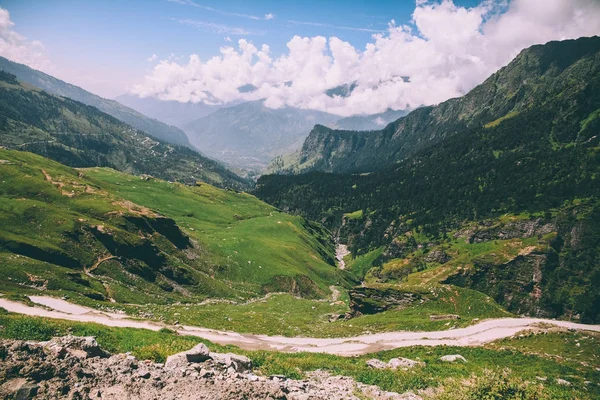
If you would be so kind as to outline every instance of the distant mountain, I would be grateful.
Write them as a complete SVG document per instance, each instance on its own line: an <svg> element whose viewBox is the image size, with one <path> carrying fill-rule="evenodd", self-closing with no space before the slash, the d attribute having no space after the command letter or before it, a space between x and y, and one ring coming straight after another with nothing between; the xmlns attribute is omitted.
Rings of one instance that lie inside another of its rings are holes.
<svg viewBox="0 0 600 400"><path fill-rule="evenodd" d="M27 83L53 94L66 97L97 108L102 111L124 122L157 138L170 143L189 146L189 142L184 132L177 128L165 124L154 119L149 118L130 108L123 105L116 101L103 98L93 94L81 88L65 82L42 72L30 68L24 65L13 62L3 57L0 57L0 69L15 75L22 82Z"/></svg>
<svg viewBox="0 0 600 400"><path fill-rule="evenodd" d="M315 124L324 124L332 126L340 117L318 111L297 109L289 107L274 109L266 107L262 101L253 101L226 108L222 108L211 114L188 124L184 128L188 135L192 144L209 156L225 161L230 164L239 167L258 170L264 169L275 155L290 153L299 148L309 132Z"/></svg>
<svg viewBox="0 0 600 400"><path fill-rule="evenodd" d="M578 78L591 75L588 65L597 55L600 37L580 39L576 41L551 42L545 45L534 46L523 51L508 65L500 70L463 97L452 99L435 106L421 107L379 131L363 132L330 129L324 126L315 127L304 143L296 159L290 165L284 166L283 170L291 171L364 172L377 170L432 146L457 133L510 119L534 107L539 106L560 96L569 96L577 94L578 87L572 84L573 70L577 70ZM557 122L554 132L557 141L562 140L561 122ZM560 113L569 119L569 114Z"/></svg>
<svg viewBox="0 0 600 400"><path fill-rule="evenodd" d="M221 106L213 106L202 103L183 103L176 101L165 101L150 97L146 98L142 98L129 94L125 94L115 98L115 100L145 115L149 116L167 124L175 126L181 129L187 124L193 121L206 116L223 107Z"/></svg>
<svg viewBox="0 0 600 400"><path fill-rule="evenodd" d="M14 75L0 70L0 146L32 152L74 167L108 167L134 174L147 174L173 181L193 183L197 180L205 181L219 186L243 189L247 187L247 182L218 163L203 156L188 147L170 144L152 137L91 106L63 97L53 95L27 84L20 84Z"/></svg>
<svg viewBox="0 0 600 400"><path fill-rule="evenodd" d="M336 122L336 129L346 130L361 131L377 130L381 129L390 123L395 121L400 118L405 116L410 112L407 110L395 110L389 109L382 113L370 115L359 115L342 118Z"/></svg>

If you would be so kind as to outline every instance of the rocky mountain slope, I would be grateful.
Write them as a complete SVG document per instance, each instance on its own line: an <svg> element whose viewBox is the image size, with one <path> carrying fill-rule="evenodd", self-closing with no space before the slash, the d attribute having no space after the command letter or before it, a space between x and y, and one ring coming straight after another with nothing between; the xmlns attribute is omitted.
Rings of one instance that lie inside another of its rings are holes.
<svg viewBox="0 0 600 400"><path fill-rule="evenodd" d="M264 169L272 158L278 155L289 153L299 148L311 128L316 124L334 124L340 117L317 111L296 109L288 107L273 109L264 106L263 101L255 101L220 109L210 115L187 124L184 129L188 134L193 145L210 156L225 161L234 166L258 170Z"/></svg>
<svg viewBox="0 0 600 400"><path fill-rule="evenodd" d="M329 172L365 172L377 170L415 154L420 151L440 143L445 139L467 130L493 126L534 109L561 102L563 108L554 108L556 113L553 118L556 122L553 130L554 140L565 143L573 139L565 129L570 122L573 107L579 107L577 101L589 101L586 96L591 95L585 83L597 75L600 37L592 37L533 46L522 51L514 60L463 97L449 100L436 106L421 107L379 131L366 133L330 129L320 125L313 129L303 145L299 156L281 169L291 173L314 170Z"/></svg>
<svg viewBox="0 0 600 400"><path fill-rule="evenodd" d="M421 294L438 293L439 288L449 284L475 289L489 295L511 312L598 321L600 301L598 259L600 244L598 225L600 187L596 182L600 172L600 95L600 37L538 45L524 51L511 63L463 98L449 101L437 107L418 109L380 132L362 133L332 132L324 127L317 127L304 146L321 135L321 148L336 149L334 159L315 159L315 168L351 170L360 165L379 170L360 174L332 174L316 172L293 176L264 176L258 181L257 196L282 209L320 221L336 232L340 242L348 245L355 258L346 262L348 268L373 285L387 285ZM400 161L383 166L396 158L389 151L399 156ZM394 143L402 145L393 151Z"/></svg>
<svg viewBox="0 0 600 400"><path fill-rule="evenodd" d="M201 180L221 186L243 189L248 185L246 181L228 170L218 163L203 156L190 148L166 143L132 127L95 108L67 98L52 95L35 87L21 83L11 74L0 71L0 145L8 148L30 151L75 167L89 167L96 166L109 167L135 174L147 174L170 180L191 183Z"/></svg>
<svg viewBox="0 0 600 400"><path fill-rule="evenodd" d="M130 125L134 128L145 132L154 137L169 143L180 145L189 146L189 142L184 132L179 129L148 117L116 101L103 98L86 91L81 88L58 79L42 72L30 68L22 64L13 62L3 57L0 57L0 70L3 70L16 76L19 81L33 85L55 95L66 97L97 108L101 111L114 117Z"/></svg>

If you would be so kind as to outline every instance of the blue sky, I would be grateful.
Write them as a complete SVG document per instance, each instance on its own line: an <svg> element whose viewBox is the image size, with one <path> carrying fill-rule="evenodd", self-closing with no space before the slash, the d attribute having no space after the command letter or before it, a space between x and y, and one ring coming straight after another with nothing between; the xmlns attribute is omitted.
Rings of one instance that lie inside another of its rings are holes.
<svg viewBox="0 0 600 400"><path fill-rule="evenodd" d="M403 109L433 104L464 94L514 58L524 48L554 40L600 35L600 0L405 0L385 1L331 0L327 1L157 0L0 0L0 55L26 64L106 97L114 97L126 92L166 100L218 103L264 99L267 106L276 108L284 105L325 111L341 115L382 112L388 108ZM327 89L352 84L355 89L345 97L326 96ZM239 92L239 87L255 87L254 91Z"/></svg>
<svg viewBox="0 0 600 400"><path fill-rule="evenodd" d="M29 39L42 41L52 62L60 68L71 68L78 74L87 70L114 76L116 71L124 82L135 78L149 68L147 60L153 53L163 59L172 54L184 57L194 53L205 59L219 53L220 46L227 45L226 36L235 41L242 36L259 45L266 42L274 55L285 52L287 43L294 35L309 36L335 36L351 43L358 48L363 48L375 31L385 31L390 20L394 19L399 23L408 23L415 6L414 0L376 1L309 0L303 1L229 1L199 0L194 2L202 7L191 6L165 0L106 1L102 0L0 0L0 5L8 10L16 31ZM477 5L477 0L458 0L456 5ZM119 88L111 88L102 94L115 95ZM269 13L275 17L269 20L263 18ZM236 34L236 30L245 31L249 34ZM261 18L256 20L244 15Z"/></svg>

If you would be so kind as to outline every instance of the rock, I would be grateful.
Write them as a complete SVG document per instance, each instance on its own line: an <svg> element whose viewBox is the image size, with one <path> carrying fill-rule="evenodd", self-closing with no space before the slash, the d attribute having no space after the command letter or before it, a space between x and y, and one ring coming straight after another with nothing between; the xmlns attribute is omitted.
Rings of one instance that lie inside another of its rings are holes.
<svg viewBox="0 0 600 400"><path fill-rule="evenodd" d="M388 368L392 369L403 368L413 368L417 366L424 366L425 364L426 363L405 358L392 358L387 364Z"/></svg>
<svg viewBox="0 0 600 400"><path fill-rule="evenodd" d="M164 365L164 369L173 371L178 369L187 367L189 363L186 356L185 352L181 353L178 353L174 355L169 356L166 360Z"/></svg>
<svg viewBox="0 0 600 400"><path fill-rule="evenodd" d="M212 358L214 362L227 368L231 367L237 372L246 372L252 368L252 363L250 359L244 356L238 355L231 353L222 354L220 353L210 353L210 358Z"/></svg>
<svg viewBox="0 0 600 400"><path fill-rule="evenodd" d="M444 362L454 362L458 361L467 362L467 360L461 355L455 354L457 355L446 355L441 357L440 360Z"/></svg>
<svg viewBox="0 0 600 400"><path fill-rule="evenodd" d="M65 349L74 356L81 358L86 358L97 357L106 358L110 356L110 354L101 348L94 337L90 336L86 337L81 337L68 335L63 337L54 338L47 342L40 342L40 344L56 354L62 352L61 348Z"/></svg>
<svg viewBox="0 0 600 400"><path fill-rule="evenodd" d="M442 264L444 264L451 260L451 257L445 252L441 250L433 250L427 254L424 258L424 261L429 262L436 262Z"/></svg>
<svg viewBox="0 0 600 400"><path fill-rule="evenodd" d="M14 399L17 400L24 400L33 399L37 394L40 386L35 383L31 383L27 382L20 386L15 395Z"/></svg>
<svg viewBox="0 0 600 400"><path fill-rule="evenodd" d="M367 366L377 369L392 369L394 370L398 368L413 368L413 367L425 365L423 362L421 362L405 358L393 358L387 363L384 362L378 359L371 359L366 362Z"/></svg>
<svg viewBox="0 0 600 400"><path fill-rule="evenodd" d="M145 370L139 370L137 373L137 374L140 378L147 379L151 377L151 373L149 371Z"/></svg>
<svg viewBox="0 0 600 400"><path fill-rule="evenodd" d="M556 381L556 382L558 385L567 386L571 386L571 382L568 381L561 378L558 378Z"/></svg>
<svg viewBox="0 0 600 400"><path fill-rule="evenodd" d="M378 359L371 359L367 361L366 362L367 366L377 369L383 369L388 367L388 364Z"/></svg>
<svg viewBox="0 0 600 400"><path fill-rule="evenodd" d="M186 357L188 362L203 362L211 358L210 355L210 350L205 344L201 343L191 349L185 352Z"/></svg>
<svg viewBox="0 0 600 400"><path fill-rule="evenodd" d="M356 315L367 314L373 314L392 309L400 309L408 307L413 303L422 299L420 294L410 292L392 288L383 288L355 287L347 292L350 299L350 306L352 314Z"/></svg>

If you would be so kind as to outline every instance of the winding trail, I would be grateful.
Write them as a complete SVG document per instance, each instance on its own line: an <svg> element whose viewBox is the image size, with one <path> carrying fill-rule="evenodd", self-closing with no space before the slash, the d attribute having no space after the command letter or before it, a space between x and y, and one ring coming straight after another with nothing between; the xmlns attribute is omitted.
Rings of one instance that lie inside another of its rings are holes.
<svg viewBox="0 0 600 400"><path fill-rule="evenodd" d="M600 332L600 325L590 325L561 321L532 318L502 318L487 320L465 328L451 330L427 332L411 332L407 331L379 333L345 338L308 338L242 334L188 326L168 326L182 335L193 335L222 345L231 344L247 350L273 350L289 352L319 352L345 356L359 355L389 349L419 345L432 346L444 345L457 346L476 346L511 336L538 323L546 323L565 328ZM164 324L128 319L126 315L107 313L70 303L56 298L40 296L30 296L32 301L48 308L36 306L31 307L21 303L0 298L0 306L11 312L29 315L83 322L91 322L114 327L127 327L148 329L156 331L167 326Z"/></svg>

